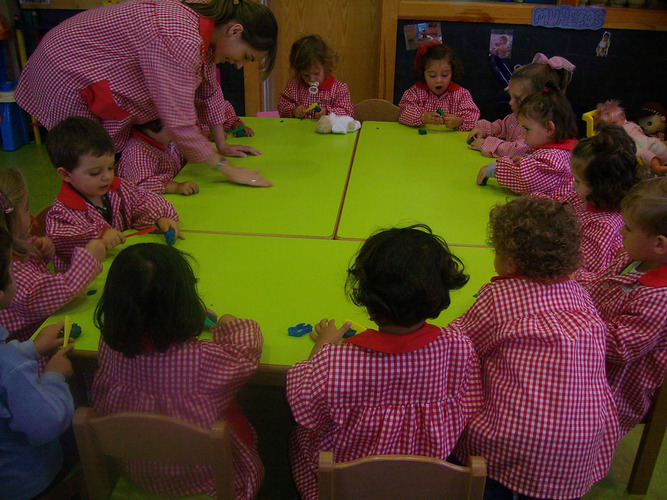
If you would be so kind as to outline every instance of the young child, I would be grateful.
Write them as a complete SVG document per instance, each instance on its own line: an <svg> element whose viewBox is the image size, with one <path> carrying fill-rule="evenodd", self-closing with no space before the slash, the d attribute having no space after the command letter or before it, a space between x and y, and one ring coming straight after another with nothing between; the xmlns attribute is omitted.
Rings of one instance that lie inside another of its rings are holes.
<svg viewBox="0 0 667 500"><path fill-rule="evenodd" d="M538 53L530 64L523 65L514 71L509 82L508 90L510 97L510 105L512 112L503 119L492 122L485 120L479 120L468 136L468 141L472 141L468 149L479 150L486 157L511 157L524 154L531 149L524 141L522 131L517 115L518 108L521 102L526 96L542 90L547 83L551 83L564 93L571 79L575 66L565 59L557 56L548 59L544 54Z"/></svg>
<svg viewBox="0 0 667 500"><path fill-rule="evenodd" d="M650 408L656 389L662 385L667 375L667 278L667 178L655 178L637 183L622 201L622 213L625 220L623 231L623 244L625 249L606 270L598 274L579 271L574 277L589 291L600 314L607 325L606 352L606 369L607 379L615 399L622 433L626 433L642 420Z"/></svg>
<svg viewBox="0 0 667 500"><path fill-rule="evenodd" d="M289 60L293 79L289 79L280 97L278 108L280 116L284 118L311 118L318 119L322 116L333 113L339 116L354 116L354 106L351 101L349 90L346 84L336 79L332 74L337 62L337 53L318 35L310 35L297 40L292 46ZM317 104L319 111L315 108L308 110L313 104Z"/></svg>
<svg viewBox="0 0 667 500"><path fill-rule="evenodd" d="M92 389L93 405L98 416L127 411L136 411L168 415L207 429L217 420L224 418L229 422L232 435L236 498L253 499L263 479L263 468L257 452L254 431L245 418L235 400L236 393L257 368L261 356L263 339L258 324L254 321L223 314L212 330L213 340L198 340L204 324L206 309L196 290L197 280L185 255L169 245L144 243L131 246L121 251L111 265L103 293L95 313L95 321L101 332L98 356L98 367ZM154 493L180 497L196 494L217 495L212 469L202 466L168 466L127 461L122 470L135 482Z"/></svg>
<svg viewBox="0 0 667 500"><path fill-rule="evenodd" d="M64 342L58 336L63 326L63 322L45 327L33 340L7 342L8 332L0 326L0 447L2 454L0 461L0 498L27 499L35 497L46 489L57 477L63 463L63 452L58 438L70 425L74 410L74 403L64 377L72 375L72 366L66 356L71 349L71 345L56 351L46 365L43 375L39 378L37 360L43 355L52 353ZM0 228L0 308L4 308L12 301L17 285L12 275L13 238L4 228Z"/></svg>
<svg viewBox="0 0 667 500"><path fill-rule="evenodd" d="M581 245L584 258L584 269L595 272L607 269L622 246L621 229L624 224L620 209L622 199L638 180L635 144L623 129L614 125L602 127L597 135L584 139L577 144L572 152L571 169L574 179L574 190L563 199L571 204L579 220L581 231Z"/></svg>
<svg viewBox="0 0 667 500"><path fill-rule="evenodd" d="M667 173L667 145L662 141L653 137L647 136L638 124L627 120L625 111L617 100L611 100L598 104L594 116L594 121L596 129L604 125L614 124L623 127L630 137L635 141L637 149L637 154L648 168L654 173L659 175Z"/></svg>
<svg viewBox="0 0 667 500"><path fill-rule="evenodd" d="M199 189L194 181L177 182L173 180L185 164L186 160L172 141L172 134L162 125L161 120L157 119L142 125L135 126L132 131L132 136L129 140L118 162L117 175L131 182L140 188L159 194L181 194L186 196L198 193Z"/></svg>
<svg viewBox="0 0 667 500"><path fill-rule="evenodd" d="M12 249L13 253L12 268L13 278L16 284L16 293L12 301L0 311L0 323L9 333L9 338L21 341L28 340L47 317L79 295L102 270L101 261L105 258L106 249L102 241L98 239L91 240L82 248L77 248L72 252L71 267L62 273L53 273L46 267L54 255L54 245L49 237L30 237L31 222L28 192L24 178L18 170L2 168L0 172L0 226L8 231L12 236Z"/></svg>
<svg viewBox="0 0 667 500"><path fill-rule="evenodd" d="M242 127L242 136L247 137L254 137L254 130L247 126L240 117L238 117L235 110L230 102L224 99L224 106L223 113L224 115L223 130L227 133Z"/></svg>
<svg viewBox="0 0 667 500"><path fill-rule="evenodd" d="M580 264L580 242L576 218L568 205L544 197L521 197L491 210L489 228L496 255L494 264L498 276L480 289L475 304L463 315L449 324L468 334L480 359L485 399L483 409L471 419L454 453L461 462L470 456L484 456L487 467L487 494L496 493L492 498L512 498L512 492L526 498L571 499L581 496L608 471L619 435L615 405L605 378L604 356L605 342L605 325L598 315L589 295L578 283L568 277Z"/></svg>
<svg viewBox="0 0 667 500"><path fill-rule="evenodd" d="M522 157L501 157L480 169L477 179L478 185L485 185L488 177L495 177L499 185L506 187L519 194L536 194L553 197L562 197L573 190L574 179L570 169L570 154L576 143L577 127L576 118L568 100L563 93L549 82L541 91L524 98L518 109L518 118L523 130L524 141L532 150Z"/></svg>
<svg viewBox="0 0 667 500"><path fill-rule="evenodd" d="M414 69L416 84L405 91L399 104L400 109L399 122L407 125L416 127L429 124L436 125L444 125L450 128L461 130L471 130L479 118L480 113L468 90L453 82L463 77L463 66L452 49L445 45L435 42L418 46L415 58ZM443 111L444 116L437 111Z"/></svg>
<svg viewBox="0 0 667 500"><path fill-rule="evenodd" d="M315 345L308 360L296 364L287 373L287 397L298 426L292 436L290 446L290 459L297 488L303 500L317 498L317 467L319 451L333 450L337 461L344 462L370 455L411 454L432 456L443 460L447 458L470 417L481 407L482 399L478 360L467 337L460 329L439 327L426 323L427 318L435 318L450 305L450 290L461 288L468 279L458 258L451 254L443 239L433 234L426 225L381 230L364 243L348 273L346 288L348 295L355 304L366 308L371 320L378 325L378 330L369 329L339 343L350 323L337 330L334 320L323 319L316 327Z"/></svg>
<svg viewBox="0 0 667 500"><path fill-rule="evenodd" d="M58 195L46 217L46 232L55 245L56 255L54 262L56 270L64 270L70 265L74 249L83 246L92 239L101 239L108 250L126 241L122 231L132 228L140 229L154 226L163 233L173 227L176 238L181 238L177 222L178 216L172 204L155 193L138 188L132 183L115 176L115 152L112 140L106 131L98 122L82 117L72 117L59 122L48 134L46 145L52 164L63 181Z"/></svg>

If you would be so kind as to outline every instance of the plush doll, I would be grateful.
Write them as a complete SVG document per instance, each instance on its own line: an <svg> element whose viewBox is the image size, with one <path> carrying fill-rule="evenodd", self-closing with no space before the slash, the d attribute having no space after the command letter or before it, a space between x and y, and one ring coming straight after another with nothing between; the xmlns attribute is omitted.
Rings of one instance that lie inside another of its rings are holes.
<svg viewBox="0 0 667 500"><path fill-rule="evenodd" d="M349 116L338 116L333 113L322 116L318 121L316 127L316 132L323 134L333 133L336 134L344 134L358 130L361 126L360 122L355 120Z"/></svg>
<svg viewBox="0 0 667 500"><path fill-rule="evenodd" d="M597 105L596 113L594 115L594 120L596 131L602 125L617 125L623 128L634 141L637 148L637 155L643 162L648 167L656 174L660 175L667 172L667 145L662 141L653 137L647 136L638 124L627 120L625 111L617 100L611 100Z"/></svg>
<svg viewBox="0 0 667 500"><path fill-rule="evenodd" d="M656 102L649 102L642 105L637 122L648 136L654 137L662 141L665 141L666 116L665 108L660 104Z"/></svg>

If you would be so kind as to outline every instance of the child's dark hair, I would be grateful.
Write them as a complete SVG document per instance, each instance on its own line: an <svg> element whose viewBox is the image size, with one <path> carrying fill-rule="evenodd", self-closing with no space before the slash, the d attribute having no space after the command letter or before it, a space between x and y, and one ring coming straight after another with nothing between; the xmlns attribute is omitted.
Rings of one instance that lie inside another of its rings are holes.
<svg viewBox="0 0 667 500"><path fill-rule="evenodd" d="M550 121L554 122L555 128L553 140L557 142L577 137L578 131L577 120L569 101L563 93L551 83L547 83L544 88L537 92L529 95L522 100L519 106L517 116L525 116L538 122L545 126Z"/></svg>
<svg viewBox="0 0 667 500"><path fill-rule="evenodd" d="M450 64L452 72L451 81L460 81L464 75L463 65L453 50L448 46L441 44L434 44L427 47L425 52L421 57L421 63L415 65L414 71L415 81L425 81L425 76L424 76L427 64L430 61L436 61L446 59Z"/></svg>
<svg viewBox="0 0 667 500"><path fill-rule="evenodd" d="M154 133L158 133L162 131L163 127L162 121L158 118L154 119L149 122L142 124L135 125L135 129L136 128L141 131L144 130L148 130Z"/></svg>
<svg viewBox="0 0 667 500"><path fill-rule="evenodd" d="M292 46L289 59L292 72L294 78L299 78L301 72L307 70L317 63L321 63L327 75L334 71L338 58L336 51L326 43L320 35L314 34L300 38Z"/></svg>
<svg viewBox="0 0 667 500"><path fill-rule="evenodd" d="M512 73L511 80L522 80L530 83L530 90L529 94L540 91L549 84L564 93L572 77L572 73L563 68L557 70L547 64L537 63L529 63L518 68Z"/></svg>
<svg viewBox="0 0 667 500"><path fill-rule="evenodd" d="M646 233L657 236L667 236L667 177L656 178L644 180L634 185L622 201L621 206L624 218L629 218Z"/></svg>
<svg viewBox="0 0 667 500"><path fill-rule="evenodd" d="M191 257L168 245L151 243L132 245L120 252L111 265L102 295L95 311L95 324L100 330L104 341L111 349L122 352L125 356L134 357L150 347L164 353L172 344L182 343L201 334L205 319L205 307L197 292L195 275L189 261Z"/></svg>
<svg viewBox="0 0 667 500"><path fill-rule="evenodd" d="M580 175L590 187L591 191L586 199L597 208L608 210L616 210L620 209L622 199L639 179L637 172L636 146L634 141L621 127L614 125L608 125L601 128L596 135L581 140L575 147L572 153L571 166L572 170L578 169Z"/></svg>
<svg viewBox="0 0 667 500"><path fill-rule="evenodd" d="M208 3L193 3L185 1L182 2L203 17L214 20L216 25L222 25L234 20L243 26L242 38L252 49L268 53L262 64L262 80L267 78L274 66L277 52L278 25L272 10L258 2L247 0L208 0Z"/></svg>
<svg viewBox="0 0 667 500"><path fill-rule="evenodd" d="M568 275L580 266L582 257L580 249L580 230L577 218L569 204L558 202L549 198L522 196L502 205L497 205L491 209L489 223L490 236L497 254L503 257L511 257L517 265L517 275L532 279L555 279Z"/></svg>
<svg viewBox="0 0 667 500"><path fill-rule="evenodd" d="M402 228L389 228L375 233L363 244L348 272L346 291L349 298L356 305L365 307L373 321L380 325L412 326L428 318L435 318L450 305L449 291L463 287L469 279L460 260L450 252L444 239L432 233L428 226L420 224Z"/></svg>
<svg viewBox="0 0 667 500"><path fill-rule="evenodd" d="M13 239L9 232L5 229L0 227L0 291L4 291L10 283L10 271L12 267L12 259L11 259L13 243Z"/></svg>
<svg viewBox="0 0 667 500"><path fill-rule="evenodd" d="M108 154L115 155L115 147L113 141L107 132L99 122L83 117L69 117L56 124L48 133L46 143L46 148L52 163L55 168L63 167L70 172L76 168L79 162L80 156L88 153L98 157Z"/></svg>

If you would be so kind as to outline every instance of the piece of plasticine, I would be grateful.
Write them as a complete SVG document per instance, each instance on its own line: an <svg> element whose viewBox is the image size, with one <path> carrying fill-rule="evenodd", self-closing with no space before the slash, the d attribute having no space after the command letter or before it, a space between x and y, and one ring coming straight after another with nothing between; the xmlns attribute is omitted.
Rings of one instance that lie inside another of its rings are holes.
<svg viewBox="0 0 667 500"><path fill-rule="evenodd" d="M205 317L204 326L210 328L214 326L217 322L217 316L212 312L207 312Z"/></svg>
<svg viewBox="0 0 667 500"><path fill-rule="evenodd" d="M467 144L469 145L473 143L475 139L476 138L472 137L471 138L467 140Z"/></svg>
<svg viewBox="0 0 667 500"><path fill-rule="evenodd" d="M425 135L427 134L427 130L423 128L420 128L418 131L420 135Z"/></svg>
<svg viewBox="0 0 667 500"><path fill-rule="evenodd" d="M305 111L307 112L314 109L318 107L318 103L316 102L314 103L312 103Z"/></svg>
<svg viewBox="0 0 667 500"><path fill-rule="evenodd" d="M70 335L71 338L75 339L79 338L82 332L82 330L81 326L75 323L72 323L72 325Z"/></svg>
<svg viewBox="0 0 667 500"><path fill-rule="evenodd" d="M439 108L435 111L439 114L444 118L445 116L446 118L446 116L442 109Z"/></svg>
<svg viewBox="0 0 667 500"><path fill-rule="evenodd" d="M165 238L166 242L169 246L173 246L175 243L175 232L174 228L169 228L169 230L164 233Z"/></svg>
<svg viewBox="0 0 667 500"><path fill-rule="evenodd" d="M342 335L344 339L354 336L356 334L367 330L368 329L361 325L360 324L350 320L345 320L343 324L350 322L351 324L350 329Z"/></svg>
<svg viewBox="0 0 667 500"><path fill-rule="evenodd" d="M246 133L245 134L245 130L242 129L238 131L233 135L236 137L245 137Z"/></svg>
<svg viewBox="0 0 667 500"><path fill-rule="evenodd" d="M240 126L234 129L227 132L227 135L234 134L236 134L241 131L243 131L243 125ZM236 135L236 137L240 137L237 135Z"/></svg>

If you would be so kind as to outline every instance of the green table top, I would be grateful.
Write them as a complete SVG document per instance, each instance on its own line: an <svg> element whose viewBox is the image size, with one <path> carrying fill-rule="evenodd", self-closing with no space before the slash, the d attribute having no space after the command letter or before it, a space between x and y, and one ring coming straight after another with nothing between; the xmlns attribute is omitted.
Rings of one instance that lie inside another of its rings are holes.
<svg viewBox="0 0 667 500"><path fill-rule="evenodd" d="M180 214L181 229L235 233L332 237L354 149L357 133L343 135L315 133L315 120L264 118L244 118L245 123L255 131L255 136L250 138L227 137L230 143L250 145L264 154L257 156L249 156L245 158L228 158L237 166L252 169L261 169L261 175L275 184L270 188L257 188L235 185L224 181L221 175L202 164L188 164L174 180L181 182L191 180L198 184L200 192L194 196L166 195Z"/></svg>
<svg viewBox="0 0 667 500"><path fill-rule="evenodd" d="M466 142L467 132L442 131L430 129L426 135L419 135L418 129L397 123L377 122L365 122L362 127L356 150L337 237L345 238L365 238L378 228L400 225L407 225L419 222L428 224L434 232L443 236L449 244L463 244L484 245L487 240L486 232L489 209L497 203L503 203L512 193L496 185L478 186L476 180L479 169L491 160L476 151L468 150Z"/></svg>

